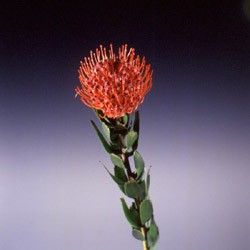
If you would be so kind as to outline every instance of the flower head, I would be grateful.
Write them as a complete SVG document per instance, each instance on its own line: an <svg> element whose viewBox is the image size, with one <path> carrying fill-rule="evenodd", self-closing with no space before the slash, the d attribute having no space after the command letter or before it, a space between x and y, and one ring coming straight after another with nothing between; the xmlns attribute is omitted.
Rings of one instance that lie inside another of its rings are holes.
<svg viewBox="0 0 250 250"><path fill-rule="evenodd" d="M143 101L145 94L152 88L152 76L153 72L150 68L150 65L146 65L146 61L143 56L142 61L139 56L135 56L134 48L127 49L127 44L118 49L118 56L113 51L112 43L110 46L109 53L100 44L100 51L98 48L94 54L91 50L90 52L90 57L84 59L78 71L79 73L79 79L82 87L75 88L76 96L79 95L83 103L92 108L103 111L104 116L111 118L121 117L127 114L134 112Z"/></svg>

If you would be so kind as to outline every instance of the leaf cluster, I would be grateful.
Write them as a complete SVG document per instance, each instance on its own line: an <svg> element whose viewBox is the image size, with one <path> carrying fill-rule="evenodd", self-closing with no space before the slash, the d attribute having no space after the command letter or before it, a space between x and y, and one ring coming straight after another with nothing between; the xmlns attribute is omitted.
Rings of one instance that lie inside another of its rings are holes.
<svg viewBox="0 0 250 250"><path fill-rule="evenodd" d="M126 114L124 117L113 119L107 117L103 117L101 111L94 110L101 123L101 131L93 121L91 122L102 144L107 152L109 153L111 161L114 166L113 173L105 166L104 166L108 173L124 194L126 197L133 199L131 206L128 206L124 198L121 199L122 207L126 218L132 228L132 234L136 239L148 242L147 243L148 249L153 249L156 245L159 235L159 231L154 219L153 210L153 206L148 194L150 183L150 177L149 170L145 174L145 164L143 159L138 150L139 130L140 120L138 111L133 115ZM130 157L133 157L134 166L134 170L132 171L129 160Z"/></svg>

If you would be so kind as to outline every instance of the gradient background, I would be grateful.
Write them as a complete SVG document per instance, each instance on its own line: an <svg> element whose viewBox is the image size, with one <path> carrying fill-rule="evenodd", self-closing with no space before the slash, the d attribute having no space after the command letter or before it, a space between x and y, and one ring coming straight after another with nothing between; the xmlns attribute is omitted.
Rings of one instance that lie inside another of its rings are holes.
<svg viewBox="0 0 250 250"><path fill-rule="evenodd" d="M95 119L93 112L74 97L74 89L78 82L77 70L81 59L101 44L108 46L111 41L115 48L125 43L135 48L137 53L145 57L154 70L154 86L140 107L141 119L141 135L139 149L148 167L152 165L151 173L152 181L150 193L154 204L155 216L160 229L159 250L250 250L250 244L250 84L250 1L174 1L169 0L164 3L159 1L131 2L114 1L98 3L94 1L67 3L63 1L35 1L1 2L0 11L0 250L57 250L142 249L141 243L131 237L131 230L123 215L119 198L123 196L101 165L100 160L111 168L109 157L103 149L90 123L90 119Z"/></svg>

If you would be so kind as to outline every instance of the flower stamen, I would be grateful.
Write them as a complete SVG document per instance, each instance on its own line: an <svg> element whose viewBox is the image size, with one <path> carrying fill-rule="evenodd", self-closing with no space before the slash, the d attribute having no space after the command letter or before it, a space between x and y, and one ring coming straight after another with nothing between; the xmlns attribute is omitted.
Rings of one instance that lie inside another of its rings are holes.
<svg viewBox="0 0 250 250"><path fill-rule="evenodd" d="M118 49L118 56L114 53L112 44L110 44L110 48L107 56L107 50L101 44L99 49L97 48L95 52L90 51L90 57L84 57L84 61L80 63L80 67L78 71L81 87L75 88L76 96L80 96L83 103L90 107L98 110L102 110L104 117L107 116L111 118L121 117L127 114L134 112L143 101L145 94L152 88L152 77L153 71L150 69L151 65L146 65L146 61L143 56L142 61L138 55L135 58L135 52L133 48L127 49L127 43Z"/></svg>

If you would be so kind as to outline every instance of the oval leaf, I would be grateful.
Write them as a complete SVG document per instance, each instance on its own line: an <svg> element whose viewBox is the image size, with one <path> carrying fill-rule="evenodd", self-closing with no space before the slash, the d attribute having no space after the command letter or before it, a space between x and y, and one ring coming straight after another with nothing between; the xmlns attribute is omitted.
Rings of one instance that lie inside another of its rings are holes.
<svg viewBox="0 0 250 250"><path fill-rule="evenodd" d="M148 193L150 184L150 167L147 172L146 181L146 193Z"/></svg>
<svg viewBox="0 0 250 250"><path fill-rule="evenodd" d="M126 193L128 197L132 198L136 198L140 197L142 192L141 193L141 188L137 182L133 180L126 182L125 185L125 193Z"/></svg>
<svg viewBox="0 0 250 250"><path fill-rule="evenodd" d="M154 249L154 248L156 245L158 241L159 237L159 231L157 226L154 220L155 219L152 219L150 227L147 234L147 237L150 248Z"/></svg>
<svg viewBox="0 0 250 250"><path fill-rule="evenodd" d="M140 197L139 195L140 200L144 200L146 198L147 194L146 184L145 181L143 181L139 183L140 189Z"/></svg>
<svg viewBox="0 0 250 250"><path fill-rule="evenodd" d="M143 241L145 240L145 238L141 231L137 229L133 229L132 232L132 234L134 237L135 238L138 240Z"/></svg>
<svg viewBox="0 0 250 250"><path fill-rule="evenodd" d="M122 160L119 156L112 153L111 155L110 153L111 160L114 165L121 168L125 168L125 166Z"/></svg>
<svg viewBox="0 0 250 250"><path fill-rule="evenodd" d="M135 166L137 173L137 179L140 179L144 171L144 166L145 166L143 158L141 156L137 150L134 153L134 160Z"/></svg>
<svg viewBox="0 0 250 250"><path fill-rule="evenodd" d="M133 208L129 209L124 199L122 197L121 199L122 205L125 216L132 227L139 228L140 228L140 219L137 211L134 209Z"/></svg>
<svg viewBox="0 0 250 250"><path fill-rule="evenodd" d="M137 132L133 131L128 131L130 132L126 135L125 140L125 144L127 148L131 148L135 142L137 140L138 136Z"/></svg>
<svg viewBox="0 0 250 250"><path fill-rule="evenodd" d="M115 166L114 169L114 174L118 180L119 179L122 183L123 181L123 184L128 181L128 179L124 168L122 168Z"/></svg>
<svg viewBox="0 0 250 250"><path fill-rule="evenodd" d="M140 216L141 222L143 225L148 221L151 219L153 213L153 209L151 201L149 199L145 199L145 201L144 199L140 205Z"/></svg>
<svg viewBox="0 0 250 250"><path fill-rule="evenodd" d="M103 122L102 123L102 129L108 140L110 141L110 130L108 126Z"/></svg>
<svg viewBox="0 0 250 250"><path fill-rule="evenodd" d="M126 126L128 122L129 118L129 115L127 114L126 113L123 117L123 124Z"/></svg>

